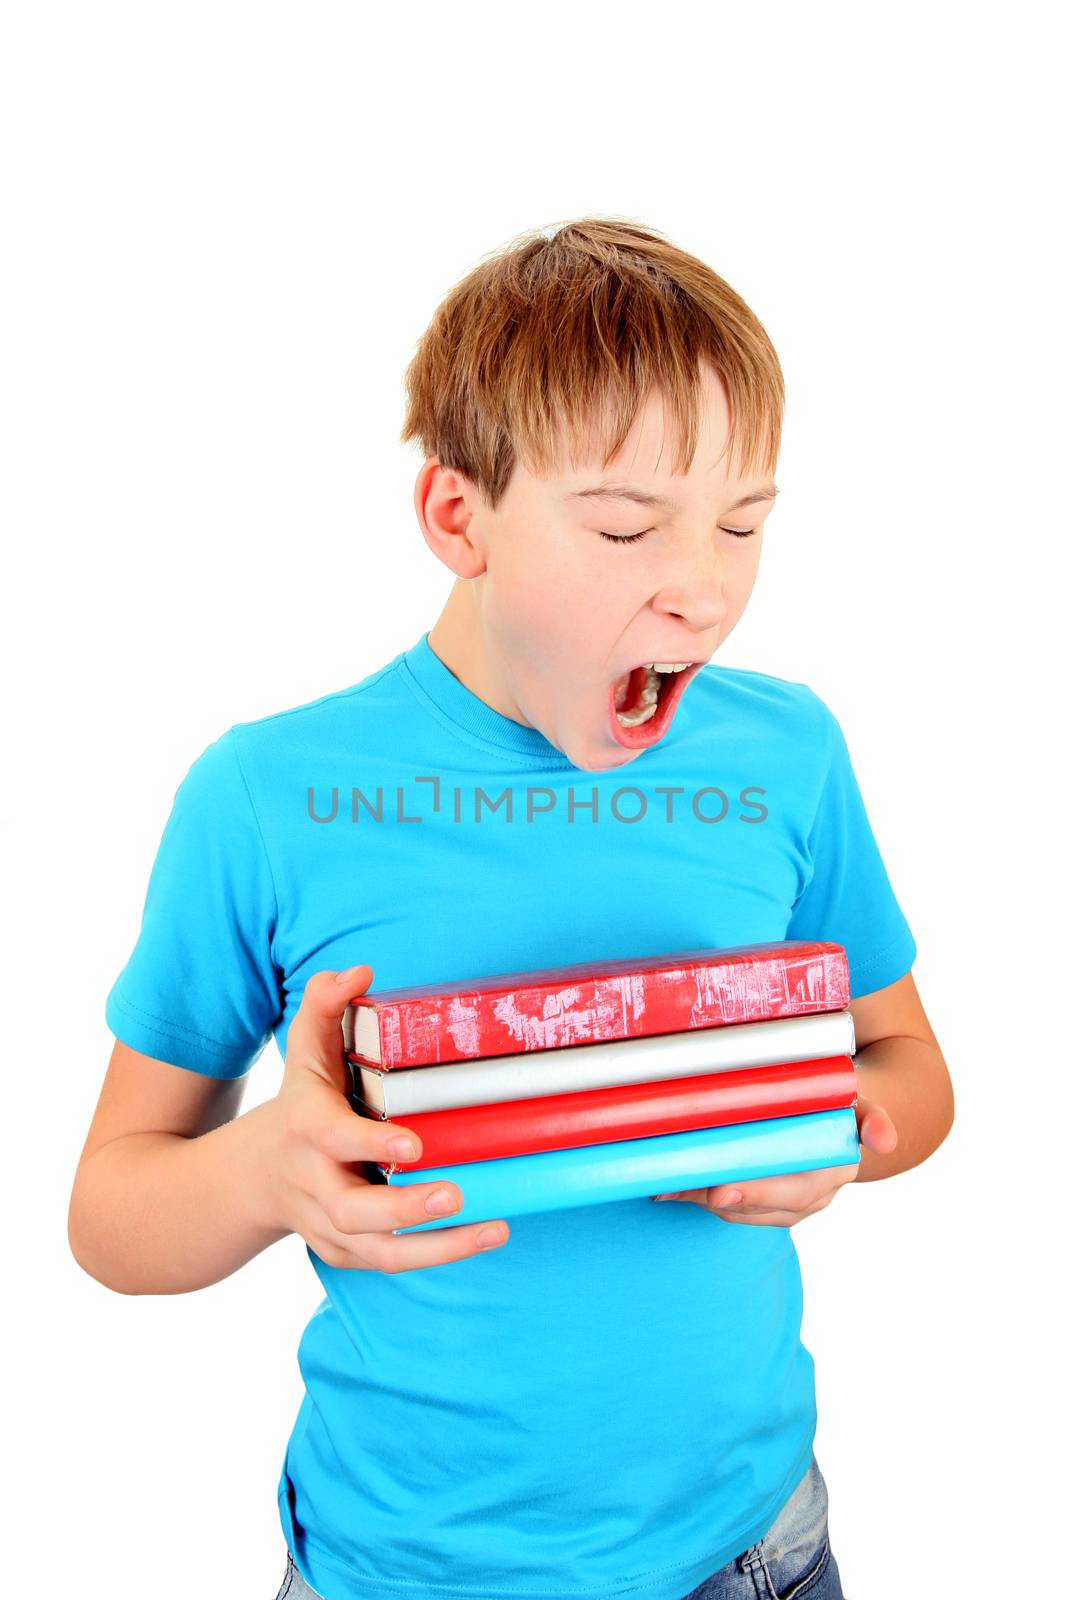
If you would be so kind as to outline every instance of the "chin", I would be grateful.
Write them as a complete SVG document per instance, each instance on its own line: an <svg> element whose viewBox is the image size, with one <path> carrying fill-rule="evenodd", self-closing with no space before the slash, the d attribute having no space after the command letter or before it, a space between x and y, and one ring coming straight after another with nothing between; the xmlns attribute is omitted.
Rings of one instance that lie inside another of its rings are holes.
<svg viewBox="0 0 1067 1600"><path fill-rule="evenodd" d="M574 767L582 771L595 772L611 771L630 765L640 753L640 750L627 750L621 747L609 749L599 747L594 750L589 748L562 748L562 752Z"/></svg>

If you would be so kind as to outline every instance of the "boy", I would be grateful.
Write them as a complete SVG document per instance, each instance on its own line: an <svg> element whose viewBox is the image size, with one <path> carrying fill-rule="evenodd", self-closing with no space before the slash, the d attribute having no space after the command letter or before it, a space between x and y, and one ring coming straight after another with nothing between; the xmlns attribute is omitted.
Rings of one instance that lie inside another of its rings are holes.
<svg viewBox="0 0 1067 1600"><path fill-rule="evenodd" d="M282 1466L278 1504L290 1555L281 1593L351 1600L432 1594L447 1599L768 1595L841 1596L816 1461L813 1362L800 1340L801 1281L790 1229L852 1182L888 1177L927 1158L952 1125L951 1081L910 975L916 945L888 881L836 718L806 685L709 663L747 605L772 504L784 392L778 360L759 321L717 274L649 229L591 217L545 237L533 232L475 268L439 307L410 364L404 439L423 446L414 504L426 543L457 579L435 627L360 684L226 732L198 757L179 788L150 879L140 937L106 1004L116 1045L71 1195L70 1246L87 1272L121 1293L177 1293L213 1283L295 1230L326 1292L299 1345L305 1393ZM338 1028L345 1003L366 990L570 962L789 938L836 939L848 951L856 1028L861 1166L405 1235L392 1231L459 1206L462 1185L388 1188L365 1177L405 1130L352 1116ZM278 1096L238 1116L245 1076L273 1033L286 1064Z"/></svg>

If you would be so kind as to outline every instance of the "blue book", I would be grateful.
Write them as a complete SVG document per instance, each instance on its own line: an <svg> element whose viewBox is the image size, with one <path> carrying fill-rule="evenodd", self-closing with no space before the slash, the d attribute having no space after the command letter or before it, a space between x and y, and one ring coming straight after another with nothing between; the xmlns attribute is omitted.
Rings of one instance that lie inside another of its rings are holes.
<svg viewBox="0 0 1067 1600"><path fill-rule="evenodd" d="M855 1164L861 1159L854 1108L839 1108L793 1116L664 1134L643 1138L388 1174L385 1179L392 1187L446 1180L457 1185L463 1197L459 1212L391 1231L398 1234L521 1215L698 1188L721 1183Z"/></svg>

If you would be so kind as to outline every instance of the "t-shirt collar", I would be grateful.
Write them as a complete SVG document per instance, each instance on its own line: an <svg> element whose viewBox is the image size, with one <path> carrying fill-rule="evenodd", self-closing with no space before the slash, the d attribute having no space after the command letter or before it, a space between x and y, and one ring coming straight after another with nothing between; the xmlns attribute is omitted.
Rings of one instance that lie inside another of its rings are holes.
<svg viewBox="0 0 1067 1600"><path fill-rule="evenodd" d="M428 630L402 657L404 665L417 687L447 720L473 738L533 759L541 759L554 765L571 766L568 758L537 729L518 722L495 710L462 683L429 645Z"/></svg>

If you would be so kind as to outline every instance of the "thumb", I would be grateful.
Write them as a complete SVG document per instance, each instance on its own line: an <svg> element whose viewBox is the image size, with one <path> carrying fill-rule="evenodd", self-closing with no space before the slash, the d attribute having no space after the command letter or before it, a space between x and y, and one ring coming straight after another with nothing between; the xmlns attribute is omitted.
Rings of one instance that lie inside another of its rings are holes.
<svg viewBox="0 0 1067 1600"><path fill-rule="evenodd" d="M344 971L320 970L308 979L299 1008L291 1023L286 1044L286 1065L293 1063L306 1066L318 1071L347 1094L349 1087L347 1069L345 1065L341 1023L347 1004L367 990L374 976L370 965L360 964Z"/></svg>
<svg viewBox="0 0 1067 1600"><path fill-rule="evenodd" d="M862 1097L857 1098L855 1108L860 1144L879 1154L890 1154L897 1146L897 1132L894 1124L885 1109L869 1099Z"/></svg>

